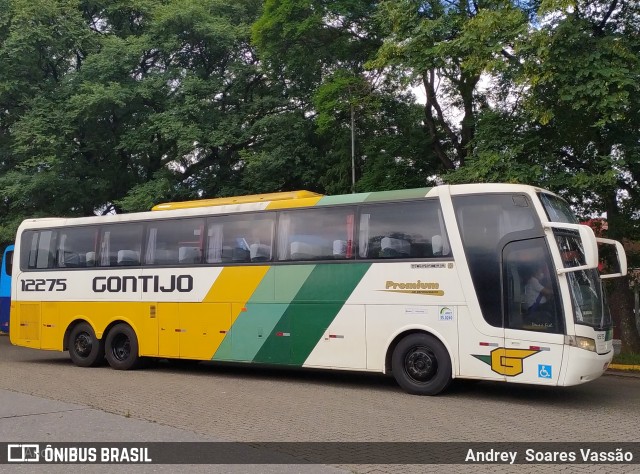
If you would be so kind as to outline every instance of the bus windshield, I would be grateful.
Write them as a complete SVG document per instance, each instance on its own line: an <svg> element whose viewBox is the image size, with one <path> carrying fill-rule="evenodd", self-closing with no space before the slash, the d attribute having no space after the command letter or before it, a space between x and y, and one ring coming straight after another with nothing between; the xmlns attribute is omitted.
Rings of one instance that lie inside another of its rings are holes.
<svg viewBox="0 0 640 474"><path fill-rule="evenodd" d="M571 272L567 274L571 295L575 323L585 325L591 326L599 330L607 329L611 327L612 322L610 313L605 305L605 295L596 269L590 269L579 271Z"/></svg>
<svg viewBox="0 0 640 474"><path fill-rule="evenodd" d="M556 196L546 193L539 193L539 196L547 215L549 221L563 223L578 224L579 222L567 202Z"/></svg>

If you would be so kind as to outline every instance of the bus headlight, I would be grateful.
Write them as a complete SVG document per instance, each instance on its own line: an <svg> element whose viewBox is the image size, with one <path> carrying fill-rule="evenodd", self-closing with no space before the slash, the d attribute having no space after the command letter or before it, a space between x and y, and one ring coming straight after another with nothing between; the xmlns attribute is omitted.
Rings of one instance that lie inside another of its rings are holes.
<svg viewBox="0 0 640 474"><path fill-rule="evenodd" d="M596 344L594 339L580 336L565 336L565 343L571 346L594 352L596 352Z"/></svg>

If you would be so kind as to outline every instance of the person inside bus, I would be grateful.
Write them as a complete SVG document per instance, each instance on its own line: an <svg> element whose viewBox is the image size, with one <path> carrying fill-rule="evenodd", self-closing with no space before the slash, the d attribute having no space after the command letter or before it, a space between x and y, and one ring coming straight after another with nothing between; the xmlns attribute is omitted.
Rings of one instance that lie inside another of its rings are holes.
<svg viewBox="0 0 640 474"><path fill-rule="evenodd" d="M553 316L554 312L553 291L550 287L545 265L541 264L530 269L524 288L525 315L529 316L529 320L535 325L541 325L545 327L552 325L554 320Z"/></svg>

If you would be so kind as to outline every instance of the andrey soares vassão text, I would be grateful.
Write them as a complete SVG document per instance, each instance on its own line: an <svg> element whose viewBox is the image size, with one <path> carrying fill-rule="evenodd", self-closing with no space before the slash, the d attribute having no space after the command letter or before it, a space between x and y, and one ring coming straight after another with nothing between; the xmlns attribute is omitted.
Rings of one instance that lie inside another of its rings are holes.
<svg viewBox="0 0 640 474"><path fill-rule="evenodd" d="M523 461L535 463L538 462L550 462L561 463L566 462L621 463L619 462L629 463L633 461L634 457L633 453L629 451L625 451L621 448L607 451L600 451L587 448L582 448L576 451L541 451L531 448L523 450ZM500 451L492 449L481 451L475 450L470 448L467 452L464 462L489 463L506 463L513 464L519 461L519 451Z"/></svg>

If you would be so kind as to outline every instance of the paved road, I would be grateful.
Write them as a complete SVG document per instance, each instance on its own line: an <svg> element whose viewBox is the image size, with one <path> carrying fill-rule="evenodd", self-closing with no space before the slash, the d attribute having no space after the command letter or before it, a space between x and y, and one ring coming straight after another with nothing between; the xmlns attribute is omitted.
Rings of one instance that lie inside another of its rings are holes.
<svg viewBox="0 0 640 474"><path fill-rule="evenodd" d="M0 389L87 407L95 417L93 441L137 441L142 436L134 430L118 428L111 433L99 420L107 412L125 420L157 424L158 429L178 430L180 440L259 441L557 441L640 441L640 378L607 375L589 384L566 388L552 388L491 383L459 384L440 397L419 397L404 394L392 379L377 375L228 366L205 363L184 367L162 363L150 369L126 372L115 371L107 367L84 369L73 366L66 353L37 351L11 346L7 337L0 337ZM475 465L474 472L557 472L558 466L546 465L513 467ZM357 472L407 472L409 466L391 465L346 465L336 467ZM470 466L413 466L414 472L469 472ZM633 472L638 466L601 465L588 467L589 472ZM61 421L68 440L82 441L88 438L73 439L72 416ZM585 472L584 465L562 465L563 472ZM4 439L12 428L5 418L0 420ZM50 439L45 432L39 441L60 441L52 431Z"/></svg>

